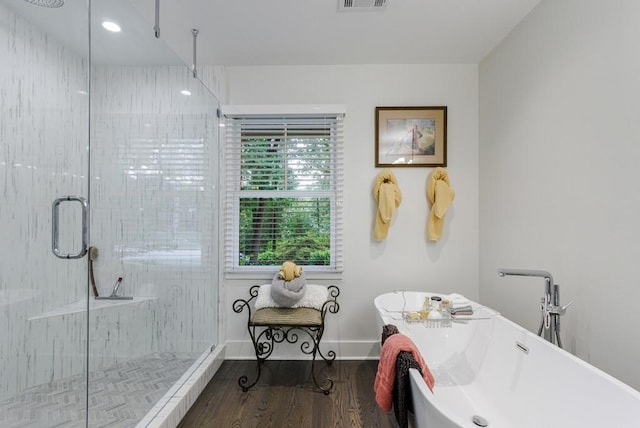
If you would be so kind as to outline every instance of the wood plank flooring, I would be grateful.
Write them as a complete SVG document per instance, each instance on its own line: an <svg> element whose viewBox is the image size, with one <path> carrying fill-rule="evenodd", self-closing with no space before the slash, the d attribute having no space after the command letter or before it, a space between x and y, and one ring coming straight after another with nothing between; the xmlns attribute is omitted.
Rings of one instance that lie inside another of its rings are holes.
<svg viewBox="0 0 640 428"><path fill-rule="evenodd" d="M263 364L261 377L258 383L247 392L242 392L237 382L240 375L248 375L250 383L256 377L256 361L225 361L178 427L182 428L203 427L237 428L254 427L292 428L359 427L373 428L378 427L398 427L392 412L387 414L376 405L373 388L378 361L334 361L332 365L327 367L324 362L316 364L316 376L319 382L327 376L335 382L330 394L325 395L314 386L310 375L311 361L282 361L272 360Z"/></svg>

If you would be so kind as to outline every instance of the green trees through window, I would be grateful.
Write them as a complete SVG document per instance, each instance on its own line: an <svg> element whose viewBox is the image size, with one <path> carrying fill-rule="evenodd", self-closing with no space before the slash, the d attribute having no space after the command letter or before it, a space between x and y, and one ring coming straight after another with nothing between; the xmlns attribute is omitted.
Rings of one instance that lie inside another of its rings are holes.
<svg viewBox="0 0 640 428"><path fill-rule="evenodd" d="M268 198L241 198L240 203L240 223L239 246L240 256L239 265L279 265L285 260L293 260L300 264L326 266L330 264L330 200L326 198L285 198L272 197Z"/></svg>

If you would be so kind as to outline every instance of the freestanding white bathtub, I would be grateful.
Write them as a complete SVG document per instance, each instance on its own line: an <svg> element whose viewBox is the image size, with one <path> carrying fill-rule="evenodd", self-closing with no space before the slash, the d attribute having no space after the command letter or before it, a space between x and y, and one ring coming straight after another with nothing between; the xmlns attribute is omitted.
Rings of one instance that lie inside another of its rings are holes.
<svg viewBox="0 0 640 428"><path fill-rule="evenodd" d="M374 300L379 330L386 324L394 324L414 341L437 382L432 393L427 387L419 373L412 369L410 375L416 428L478 427L485 421L492 428L569 428L576 427L621 428L640 427L640 393L609 375L508 320L493 310L472 302L474 316L459 316L468 320L412 322L405 321L401 311L419 311L425 296L440 294L419 292L396 292L380 295Z"/></svg>

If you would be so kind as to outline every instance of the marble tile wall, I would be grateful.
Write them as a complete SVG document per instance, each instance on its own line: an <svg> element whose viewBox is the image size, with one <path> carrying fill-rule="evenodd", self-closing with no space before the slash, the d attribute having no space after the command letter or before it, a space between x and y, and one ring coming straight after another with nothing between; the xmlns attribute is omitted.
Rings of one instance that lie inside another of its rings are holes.
<svg viewBox="0 0 640 428"><path fill-rule="evenodd" d="M212 344L216 336L217 302L217 135L216 100L189 72L186 67L144 67L102 66L94 68L92 91L92 142L91 146L92 170L92 243L99 249L100 257L96 264L96 278L102 294L109 293L117 277L123 276L122 292L129 295L158 297L158 312L148 332L157 351L201 352ZM120 329L131 330L137 327L123 323ZM192 95L182 95L186 89Z"/></svg>
<svg viewBox="0 0 640 428"><path fill-rule="evenodd" d="M0 400L27 387L84 367L81 333L86 331L86 318L76 317L64 334L65 338L50 347L35 346L40 343L51 343L62 336L61 332L35 326L28 318L86 295L86 259L66 261L54 257L51 250L51 204L56 197L64 195L83 195L87 193L88 67L86 60L60 45L0 5L0 237L0 365ZM61 220L62 248L69 249L78 245L79 218L77 209L69 209L65 206Z"/></svg>
<svg viewBox="0 0 640 428"><path fill-rule="evenodd" d="M94 270L100 294L110 294L117 277L124 277L119 294L150 297L154 299L90 311L89 320L90 369L101 368L157 351L199 354L217 341L217 121L216 116L217 100L188 74L187 67L161 67L93 66L90 98L87 60L65 48L0 5L0 237L0 400L36 384L73 375L86 370L87 311L46 317L37 317L87 298L87 258L72 261L56 259L51 252L51 203L55 197L72 194L89 197L91 244L99 248ZM61 239L64 249L74 250L79 244L79 210L72 204L62 210ZM191 92L190 97L179 93L185 88Z"/></svg>

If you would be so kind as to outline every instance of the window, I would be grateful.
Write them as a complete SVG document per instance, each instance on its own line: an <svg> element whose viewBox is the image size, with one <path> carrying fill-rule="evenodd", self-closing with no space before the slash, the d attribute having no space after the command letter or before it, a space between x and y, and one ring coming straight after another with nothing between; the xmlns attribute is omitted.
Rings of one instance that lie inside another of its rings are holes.
<svg viewBox="0 0 640 428"><path fill-rule="evenodd" d="M227 184L225 253L227 271L244 271L271 270L286 260L292 260L309 270L342 271L342 235L341 202L342 160L341 150L342 130L342 115L335 114L319 115L293 114L289 115L235 114L226 116L226 178Z"/></svg>

